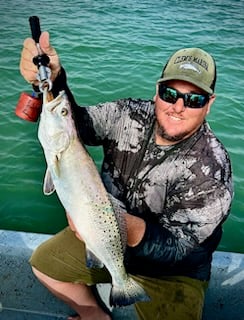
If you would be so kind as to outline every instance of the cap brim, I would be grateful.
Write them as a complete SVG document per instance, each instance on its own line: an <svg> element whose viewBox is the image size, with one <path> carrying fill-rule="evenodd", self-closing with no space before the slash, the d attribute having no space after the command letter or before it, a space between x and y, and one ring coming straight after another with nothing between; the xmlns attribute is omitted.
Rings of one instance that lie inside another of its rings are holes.
<svg viewBox="0 0 244 320"><path fill-rule="evenodd" d="M188 82L194 85L208 93L211 94L213 93L213 90L209 87L205 85L205 84L198 81L194 81L192 78L182 75L173 75L175 76L170 76L161 78L156 82L160 83L172 80L180 80Z"/></svg>

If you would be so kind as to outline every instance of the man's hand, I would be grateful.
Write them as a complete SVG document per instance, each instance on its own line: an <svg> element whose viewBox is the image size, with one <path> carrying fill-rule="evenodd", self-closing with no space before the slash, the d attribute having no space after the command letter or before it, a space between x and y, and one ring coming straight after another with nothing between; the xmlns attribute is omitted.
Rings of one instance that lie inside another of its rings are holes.
<svg viewBox="0 0 244 320"><path fill-rule="evenodd" d="M133 247L139 244L143 237L146 229L146 224L144 220L138 217L126 213L125 216L127 228L127 242L128 246ZM83 241L83 240L77 231L73 222L68 213L66 212L67 219L70 227L71 229L79 240Z"/></svg>
<svg viewBox="0 0 244 320"><path fill-rule="evenodd" d="M20 72L27 82L29 82L37 86L39 83L37 79L38 68L33 62L33 58L38 55L38 51L35 42L32 38L28 38L24 40L20 63ZM51 81L54 81L60 71L61 67L60 63L59 58L55 49L50 45L49 38L49 32L42 32L39 41L40 47L42 52L48 55L50 59L49 67L51 70Z"/></svg>
<svg viewBox="0 0 244 320"><path fill-rule="evenodd" d="M139 244L143 237L146 229L146 224L144 220L138 217L126 213L125 215L127 227L127 242L128 246L133 247L134 247Z"/></svg>

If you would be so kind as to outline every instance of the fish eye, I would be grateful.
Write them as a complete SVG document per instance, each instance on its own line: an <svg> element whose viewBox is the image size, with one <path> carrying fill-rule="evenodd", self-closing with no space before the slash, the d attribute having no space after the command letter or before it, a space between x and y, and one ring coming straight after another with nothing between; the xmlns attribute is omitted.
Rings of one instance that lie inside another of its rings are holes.
<svg viewBox="0 0 244 320"><path fill-rule="evenodd" d="M61 113L62 116L66 116L68 113L68 109L66 108L62 108Z"/></svg>

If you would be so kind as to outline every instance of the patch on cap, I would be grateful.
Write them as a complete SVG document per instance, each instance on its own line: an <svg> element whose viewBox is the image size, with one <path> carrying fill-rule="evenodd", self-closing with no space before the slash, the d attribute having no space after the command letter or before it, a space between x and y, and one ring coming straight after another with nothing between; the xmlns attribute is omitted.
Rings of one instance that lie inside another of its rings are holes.
<svg viewBox="0 0 244 320"><path fill-rule="evenodd" d="M188 63L184 63L186 64L179 65L181 66L178 68L188 70L192 70L199 73L200 75L201 71L199 69L192 64Z"/></svg>

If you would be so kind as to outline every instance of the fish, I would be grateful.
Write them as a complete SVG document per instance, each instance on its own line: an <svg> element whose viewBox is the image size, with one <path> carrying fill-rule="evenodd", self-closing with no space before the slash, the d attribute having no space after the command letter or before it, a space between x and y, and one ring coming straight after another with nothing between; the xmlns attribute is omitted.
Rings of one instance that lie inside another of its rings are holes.
<svg viewBox="0 0 244 320"><path fill-rule="evenodd" d="M190 63L185 63L181 65L180 65L179 69L191 70L196 72L200 74L201 72L198 67Z"/></svg>
<svg viewBox="0 0 244 320"><path fill-rule="evenodd" d="M57 97L49 101L46 89L43 94L43 104L38 129L38 138L43 149L47 165L47 168L44 180L43 191L45 195L49 195L56 191L57 195L66 211L71 219L76 231L85 243L86 248L87 266L99 268L105 266L111 275L112 283L109 300L111 306L118 307L129 305L139 301L149 301L150 298L145 291L126 271L124 264L124 256L126 244L126 226L124 214L125 210L122 205L121 202L108 193L102 181L94 161L88 152L76 129L76 125L71 106L65 91L61 91Z"/></svg>

